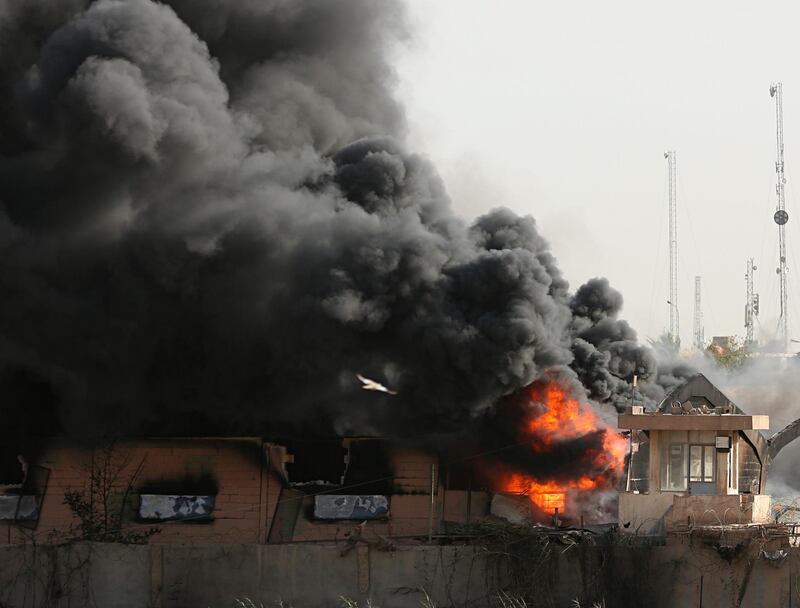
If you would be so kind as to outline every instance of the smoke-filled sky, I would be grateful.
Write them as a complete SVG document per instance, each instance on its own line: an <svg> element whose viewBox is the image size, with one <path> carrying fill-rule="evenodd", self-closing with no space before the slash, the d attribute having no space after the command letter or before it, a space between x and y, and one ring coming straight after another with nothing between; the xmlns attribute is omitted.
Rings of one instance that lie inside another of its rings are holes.
<svg viewBox="0 0 800 608"><path fill-rule="evenodd" d="M502 208L488 192L485 214L460 218L423 145L407 141L407 119L397 88L396 52L415 30L402 2L342 1L176 0L163 4L147 0L10 0L0 5L0 283L0 389L11 435L32 432L33 419L74 432L259 432L284 424L343 433L457 433L523 387L550 374L598 401L619 405L636 373L644 396L657 401L683 370L657 366L632 327L619 318L623 298L603 277L569 285L533 217ZM401 393L397 398L364 393L355 379L357 372L383 380Z"/></svg>
<svg viewBox="0 0 800 608"><path fill-rule="evenodd" d="M697 358L693 362L706 376L744 411L754 414L766 414L770 416L770 430L764 433L768 437L782 429L800 416L800 366L795 359L753 359L740 369L728 374L712 363L709 359L701 360ZM800 492L800 473L796 464L800 458L800 441L796 440L779 452L769 471L767 492L778 497L797 496Z"/></svg>
<svg viewBox="0 0 800 608"><path fill-rule="evenodd" d="M743 334L745 258L757 259L756 287L761 294L761 324L767 334L777 323L777 229L772 220L775 204L775 107L767 89L775 79L784 83L788 223L790 334L800 338L800 79L798 73L800 5L786 1L631 2L627 1L535 3L513 0L489 3L454 0L410 0L415 34L410 52L400 56L401 96L407 105L412 143L422 143L442 174L458 212L468 218L499 204L536 216L571 284L601 274L625 295L624 315L643 336L657 337L668 325L667 187L665 149L676 149L678 162L679 303L682 341L690 345L692 334L694 275L703 275L705 336Z"/></svg>

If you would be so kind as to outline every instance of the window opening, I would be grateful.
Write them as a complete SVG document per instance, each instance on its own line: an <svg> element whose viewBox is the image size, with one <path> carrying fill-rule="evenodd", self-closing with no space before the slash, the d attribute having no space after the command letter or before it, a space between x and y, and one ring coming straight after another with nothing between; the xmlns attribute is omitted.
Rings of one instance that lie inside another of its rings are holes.
<svg viewBox="0 0 800 608"><path fill-rule="evenodd" d="M728 476L727 485L728 489L738 493L738 447L736 442L733 442L727 454L727 472Z"/></svg>
<svg viewBox="0 0 800 608"><path fill-rule="evenodd" d="M715 446L709 445L690 445L690 451L689 453L690 463L689 467L690 471L690 482L714 482L714 476Z"/></svg>
<svg viewBox="0 0 800 608"><path fill-rule="evenodd" d="M687 490L687 469L686 444L674 443L669 445L669 450L666 471L666 478L662 489L674 491Z"/></svg>

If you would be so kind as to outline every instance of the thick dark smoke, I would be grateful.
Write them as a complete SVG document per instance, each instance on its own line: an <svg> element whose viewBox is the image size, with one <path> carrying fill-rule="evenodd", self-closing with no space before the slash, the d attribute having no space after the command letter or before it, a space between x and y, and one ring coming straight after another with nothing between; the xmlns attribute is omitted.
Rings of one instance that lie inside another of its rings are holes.
<svg viewBox="0 0 800 608"><path fill-rule="evenodd" d="M661 360L657 363L655 354L652 349L639 344L635 330L625 321L619 318L623 302L622 295L611 287L605 277L590 280L579 288L571 299L570 304L573 317L570 329L573 336L572 351L574 357L571 366L592 398L602 402L610 402L620 408L634 400L638 403L654 404L660 401L668 390L685 380L693 372L690 367L678 361ZM635 375L640 381L637 389L632 390L632 380Z"/></svg>
<svg viewBox="0 0 800 608"><path fill-rule="evenodd" d="M653 358L618 314L623 300L603 279L592 280L572 295L533 219L499 209L465 226L452 211L440 179L426 159L403 150L404 116L392 93L394 77L387 52L407 35L400 1L346 0L174 0L163 5L147 0L0 0L0 385L5 431L14 435L56 429L75 434L102 432L150 433L265 432L294 423L307 430L414 435L463 429L501 399L554 369L584 385L592 398L621 404L635 373L648 399L663 394ZM396 398L360 391L354 373L377 377L401 392Z"/></svg>

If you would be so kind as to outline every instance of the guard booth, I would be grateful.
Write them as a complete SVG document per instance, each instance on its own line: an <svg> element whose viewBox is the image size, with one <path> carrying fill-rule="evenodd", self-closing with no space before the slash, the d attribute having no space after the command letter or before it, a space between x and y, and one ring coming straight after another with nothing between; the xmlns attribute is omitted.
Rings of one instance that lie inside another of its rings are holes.
<svg viewBox="0 0 800 608"><path fill-rule="evenodd" d="M769 429L769 417L765 415L750 415L743 412L701 373L670 393L655 412L647 412L640 406L632 406L619 416L618 427L630 431L630 459L625 486L619 497L619 523L622 531L641 534L660 534L676 526L764 523L770 519L770 498L763 494L767 470L767 444L760 431Z"/></svg>

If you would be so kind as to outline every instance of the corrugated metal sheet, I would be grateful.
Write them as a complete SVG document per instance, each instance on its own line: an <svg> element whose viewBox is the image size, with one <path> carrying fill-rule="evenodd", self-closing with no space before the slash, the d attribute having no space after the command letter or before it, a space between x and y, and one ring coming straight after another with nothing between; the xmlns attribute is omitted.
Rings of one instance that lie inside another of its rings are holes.
<svg viewBox="0 0 800 608"><path fill-rule="evenodd" d="M39 506L36 497L31 495L0 495L0 521L34 521L38 520L39 514Z"/></svg>
<svg viewBox="0 0 800 608"><path fill-rule="evenodd" d="M389 512L389 503L387 497L383 495L315 495L314 512L315 518L326 520L356 520L379 519L387 516Z"/></svg>
<svg viewBox="0 0 800 608"><path fill-rule="evenodd" d="M207 496L161 495L155 494L140 494L139 514L140 519L150 521L206 521L211 520L214 507L215 496Z"/></svg>

